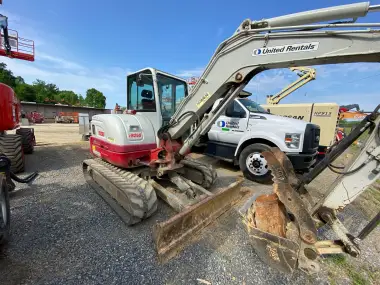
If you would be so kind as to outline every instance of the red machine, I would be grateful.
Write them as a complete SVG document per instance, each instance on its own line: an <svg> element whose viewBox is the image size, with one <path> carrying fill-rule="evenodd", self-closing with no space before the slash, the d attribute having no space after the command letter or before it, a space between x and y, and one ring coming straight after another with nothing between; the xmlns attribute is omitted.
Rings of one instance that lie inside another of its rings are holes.
<svg viewBox="0 0 380 285"><path fill-rule="evenodd" d="M32 153L34 148L35 143L34 130L29 128L20 128L20 122L21 112L20 103L12 88L4 84L0 84L0 154L7 156L11 163L11 171L15 173L22 172L24 169L24 153ZM1 30L0 43L0 56L6 56L10 58L15 58L30 61L34 61L34 41L18 37L17 31L8 30L8 20L6 16L0 14L0 26ZM12 130L17 129L14 135L7 134L6 131Z"/></svg>
<svg viewBox="0 0 380 285"><path fill-rule="evenodd" d="M11 130L19 127L20 109L20 104L12 88L4 84L0 83L0 131Z"/></svg>
<svg viewBox="0 0 380 285"><path fill-rule="evenodd" d="M29 128L19 128L21 115L20 108L20 103L12 89L8 86L4 84L0 84L0 222L0 245L6 243L10 230L10 204L8 192L12 191L17 187L13 181L21 183L29 183L37 176L37 172L33 173L25 178L20 178L13 174L24 171L24 153L33 153L35 142L34 130ZM29 61L34 61L34 41L19 38L17 32L13 31L9 36L7 17L0 14L0 27L1 31L0 38L0 56L6 56L10 58L16 58ZM6 131L16 129L16 134L7 134Z"/></svg>
<svg viewBox="0 0 380 285"><path fill-rule="evenodd" d="M26 114L25 116L31 124L32 123L43 123L44 121L44 117L41 113L34 111L31 112Z"/></svg>

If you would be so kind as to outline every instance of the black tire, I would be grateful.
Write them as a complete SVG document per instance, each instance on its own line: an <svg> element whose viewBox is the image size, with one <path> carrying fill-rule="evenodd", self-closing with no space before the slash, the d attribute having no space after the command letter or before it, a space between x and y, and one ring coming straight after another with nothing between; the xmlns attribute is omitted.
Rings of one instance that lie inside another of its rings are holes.
<svg viewBox="0 0 380 285"><path fill-rule="evenodd" d="M24 171L25 161L22 144L22 138L21 136L16 134L12 135L6 135L0 136L0 153L5 155L10 159L11 163L11 171L14 173L19 173Z"/></svg>
<svg viewBox="0 0 380 285"><path fill-rule="evenodd" d="M4 244L8 241L8 238L10 230L10 206L8 190L5 175L1 174L0 175L0 246Z"/></svg>
<svg viewBox="0 0 380 285"><path fill-rule="evenodd" d="M214 168L210 165L207 165L189 157L184 158L180 163L184 165L184 167L186 167L190 169L194 169L202 173L203 179L202 181L193 181L196 183L202 186L203 188L208 189L213 185L217 177L217 173ZM185 176L187 175L183 175L187 178L191 179Z"/></svg>
<svg viewBox="0 0 380 285"><path fill-rule="evenodd" d="M259 143L249 145L244 148L240 154L239 159L239 166L245 178L263 184L268 184L272 183L272 176L270 171L263 161L263 157L261 154L262 152L270 150L270 146ZM250 156L255 154L261 156L255 160L257 167L253 167L254 164L252 162L252 168L249 168L247 164L247 158ZM259 172L264 172L264 168L269 170L264 174L255 174L256 170Z"/></svg>
<svg viewBox="0 0 380 285"><path fill-rule="evenodd" d="M34 129L30 128L21 128L16 130L16 134L20 135L22 138L22 142L24 153L25 154L29 154L33 153L35 144L35 140Z"/></svg>

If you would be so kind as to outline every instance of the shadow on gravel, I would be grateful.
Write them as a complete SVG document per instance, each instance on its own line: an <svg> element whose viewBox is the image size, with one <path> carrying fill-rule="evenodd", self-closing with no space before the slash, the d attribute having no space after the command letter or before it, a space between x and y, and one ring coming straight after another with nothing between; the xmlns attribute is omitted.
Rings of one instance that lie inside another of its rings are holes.
<svg viewBox="0 0 380 285"><path fill-rule="evenodd" d="M25 168L27 173L37 171L40 173L53 170L57 170L67 168L74 166L80 165L83 160L91 157L91 155L87 145L77 144L70 145L66 144L67 145L55 145L40 147L35 148L34 153L26 156L26 164ZM22 177L23 173L18 175Z"/></svg>

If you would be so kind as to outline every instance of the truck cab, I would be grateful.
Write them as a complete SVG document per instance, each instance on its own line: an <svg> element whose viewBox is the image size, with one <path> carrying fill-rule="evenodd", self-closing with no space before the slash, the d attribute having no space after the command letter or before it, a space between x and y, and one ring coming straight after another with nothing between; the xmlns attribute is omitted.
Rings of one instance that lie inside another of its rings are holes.
<svg viewBox="0 0 380 285"><path fill-rule="evenodd" d="M247 98L236 98L226 109L213 125L207 135L207 141L206 154L238 165L246 178L261 183L267 183L271 181L272 177L268 168L267 162L261 153L273 147L277 147L287 154L296 171L301 172L308 171L316 161L320 132L319 126L295 119L272 115L257 103ZM213 110L220 103L222 99L218 99L213 106Z"/></svg>

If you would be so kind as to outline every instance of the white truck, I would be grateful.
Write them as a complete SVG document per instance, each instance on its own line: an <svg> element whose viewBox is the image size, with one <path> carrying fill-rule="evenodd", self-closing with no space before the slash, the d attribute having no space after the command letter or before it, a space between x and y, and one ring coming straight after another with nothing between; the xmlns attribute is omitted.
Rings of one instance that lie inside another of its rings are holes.
<svg viewBox="0 0 380 285"><path fill-rule="evenodd" d="M261 183L267 183L271 181L271 174L268 168L267 163L261 152L268 150L272 147L276 146L286 153L292 163L295 170L301 172L308 171L315 162L317 157L320 135L320 126L299 120L271 114L255 102L247 98L236 98L226 109L213 125L208 133L203 139L206 144L206 154L238 165L246 178ZM218 106L222 99L218 99L211 108L214 109Z"/></svg>

